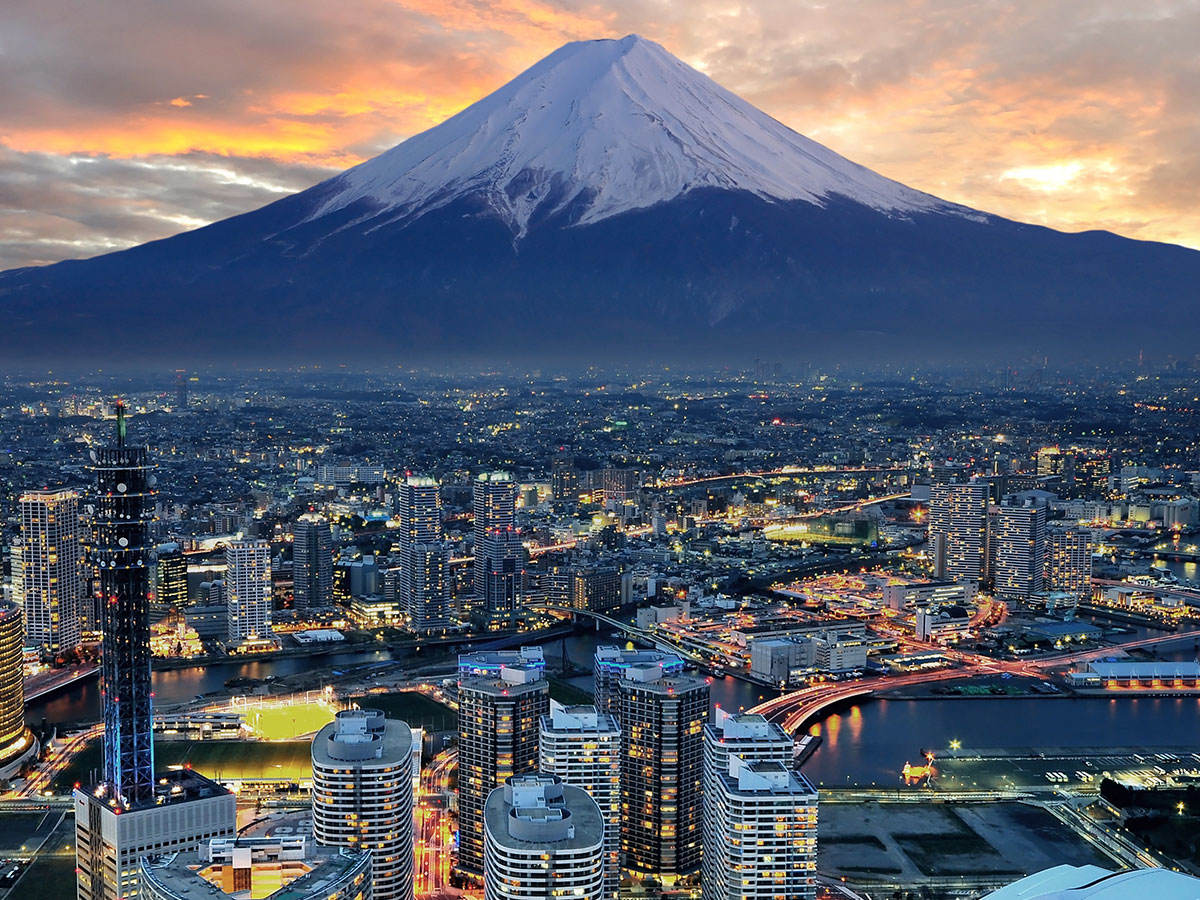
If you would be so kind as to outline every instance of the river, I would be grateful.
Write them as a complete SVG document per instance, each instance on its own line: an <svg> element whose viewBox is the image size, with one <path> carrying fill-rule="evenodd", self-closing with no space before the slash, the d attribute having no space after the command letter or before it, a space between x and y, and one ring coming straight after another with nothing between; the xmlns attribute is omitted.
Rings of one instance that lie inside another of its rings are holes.
<svg viewBox="0 0 1200 900"><path fill-rule="evenodd" d="M895 784L905 761L918 761L922 749L948 748L952 740L960 741L963 748L1141 747L1146 749L1189 746L1200 749L1200 697L1178 698L1014 698L869 700L829 717L809 730L822 736L823 744L803 768L814 784Z"/></svg>
<svg viewBox="0 0 1200 900"><path fill-rule="evenodd" d="M804 768L815 783L892 783L906 760L914 759L923 747L946 747L952 738L962 741L964 747L1056 747L1113 745L1155 747L1189 745L1200 747L1200 699L1156 698L1083 699L983 698L976 699L870 700L828 718L817 727L825 741ZM316 665L340 670L390 659L388 650L329 655L316 660L298 657L252 662L234 662L154 673L153 682L158 704L186 701L202 693L222 690L228 678L294 674ZM44 716L53 723L100 718L99 684L93 680L27 707L27 720L36 726ZM712 702L734 712L776 695L775 691L729 677L711 679ZM609 635L584 633L545 644L546 657L554 664L565 650L568 661L581 668L589 667L597 644L618 642ZM591 675L577 675L569 681L590 691Z"/></svg>

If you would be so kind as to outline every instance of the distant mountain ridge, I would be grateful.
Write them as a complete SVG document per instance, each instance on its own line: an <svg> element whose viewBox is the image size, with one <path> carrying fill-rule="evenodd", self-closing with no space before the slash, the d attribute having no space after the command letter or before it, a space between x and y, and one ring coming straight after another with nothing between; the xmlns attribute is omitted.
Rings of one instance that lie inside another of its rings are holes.
<svg viewBox="0 0 1200 900"><path fill-rule="evenodd" d="M763 352L982 355L1049 349L1074 355L1139 335L1186 347L1200 329L1200 252L1096 232L1072 235L1020 224L947 202L885 178L796 133L641 37L567 44L499 89L441 124L306 191L211 226L94 259L0 273L1 349L12 359L119 355L132 360L207 357L253 360L337 359L349 354L416 358L443 354L613 357Z"/></svg>

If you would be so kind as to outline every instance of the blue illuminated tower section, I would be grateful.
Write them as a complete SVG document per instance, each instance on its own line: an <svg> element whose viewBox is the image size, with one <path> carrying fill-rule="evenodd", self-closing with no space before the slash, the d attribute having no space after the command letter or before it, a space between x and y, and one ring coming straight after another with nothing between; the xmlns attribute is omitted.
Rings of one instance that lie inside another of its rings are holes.
<svg viewBox="0 0 1200 900"><path fill-rule="evenodd" d="M103 634L102 682L104 706L105 782L123 808L132 809L155 804L148 594L151 552L148 524L153 513L146 502L154 493L147 448L125 445L125 407L118 402L116 444L92 452L97 480L94 561L98 572Z"/></svg>

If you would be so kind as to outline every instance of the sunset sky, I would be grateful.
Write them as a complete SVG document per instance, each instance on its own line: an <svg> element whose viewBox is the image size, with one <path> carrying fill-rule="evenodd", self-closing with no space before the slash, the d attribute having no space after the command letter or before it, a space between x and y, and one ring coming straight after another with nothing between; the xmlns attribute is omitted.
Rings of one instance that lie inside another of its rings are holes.
<svg viewBox="0 0 1200 900"><path fill-rule="evenodd" d="M1105 228L1132 237L1200 245L1200 0L825 0L725 0L301 0L6 0L0 7L0 269L93 255L170 234L250 209L305 187L427 128L486 94L566 41L638 33L650 38L791 127L880 173L958 203L1066 230Z"/></svg>

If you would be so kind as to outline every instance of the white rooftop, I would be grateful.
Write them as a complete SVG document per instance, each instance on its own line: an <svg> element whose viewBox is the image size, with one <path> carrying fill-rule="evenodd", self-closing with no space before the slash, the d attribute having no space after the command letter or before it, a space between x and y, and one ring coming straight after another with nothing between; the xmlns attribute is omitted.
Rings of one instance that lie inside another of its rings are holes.
<svg viewBox="0 0 1200 900"><path fill-rule="evenodd" d="M987 895L984 900L1185 900L1200 900L1200 879L1165 869L1144 869L1114 873L1095 866L1078 867L1063 865L1036 873Z"/></svg>

